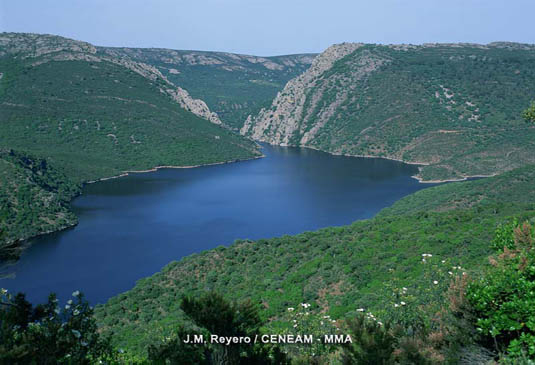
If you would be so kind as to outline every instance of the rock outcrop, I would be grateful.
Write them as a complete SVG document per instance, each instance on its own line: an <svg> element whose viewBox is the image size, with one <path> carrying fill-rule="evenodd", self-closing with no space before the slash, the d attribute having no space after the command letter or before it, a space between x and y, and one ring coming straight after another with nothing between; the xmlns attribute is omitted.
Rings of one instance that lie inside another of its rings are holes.
<svg viewBox="0 0 535 365"><path fill-rule="evenodd" d="M197 99L192 98L187 91L179 87L169 88L165 89L165 92L172 96L173 99L177 102L185 109L201 117L210 121L215 124L222 124L221 120L220 120L218 115L214 112L212 112L203 100Z"/></svg>
<svg viewBox="0 0 535 365"><path fill-rule="evenodd" d="M306 91L316 86L317 82L323 73L330 69L335 62L358 49L363 44L355 43L344 43L329 47L326 51L316 57L308 70L296 78L288 82L284 89L279 93L273 102L271 108L261 110L257 116L249 116L246 121L240 132L243 135L247 135L257 140L275 144L288 145L295 132L301 127L302 131L306 126L306 117L303 113L303 108L307 98ZM315 131L310 131L304 139L309 140Z"/></svg>

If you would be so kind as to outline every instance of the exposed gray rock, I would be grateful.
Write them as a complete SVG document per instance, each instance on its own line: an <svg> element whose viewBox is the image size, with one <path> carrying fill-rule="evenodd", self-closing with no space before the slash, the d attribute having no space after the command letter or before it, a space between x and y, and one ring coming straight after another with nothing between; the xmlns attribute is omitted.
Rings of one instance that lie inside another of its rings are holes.
<svg viewBox="0 0 535 365"><path fill-rule="evenodd" d="M197 99L192 98L187 91L179 87L166 89L165 92L167 93L185 109L201 117L210 121L215 124L222 124L222 123L217 114L211 111L204 101Z"/></svg>
<svg viewBox="0 0 535 365"><path fill-rule="evenodd" d="M262 109L256 117L249 116L246 121L240 132L243 135L247 135L257 140L268 142L273 144L288 145L290 140L298 129L306 129L306 123L300 123L303 119L303 107L306 100L305 91L309 88L315 86L317 81L325 71L329 70L336 61L350 54L363 45L360 43L341 43L343 44L334 45L315 58L311 66L306 72L289 82L282 91L277 96L269 109ZM309 131L303 138L306 140L310 139L317 129Z"/></svg>

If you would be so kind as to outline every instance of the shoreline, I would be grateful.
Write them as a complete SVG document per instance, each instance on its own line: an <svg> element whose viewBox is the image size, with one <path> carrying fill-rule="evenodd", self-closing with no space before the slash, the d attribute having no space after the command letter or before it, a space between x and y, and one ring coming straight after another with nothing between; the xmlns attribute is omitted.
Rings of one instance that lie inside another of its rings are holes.
<svg viewBox="0 0 535 365"><path fill-rule="evenodd" d="M21 255L28 247L32 245L31 241L39 237L66 230L70 228L75 227L78 223L78 218L76 215L76 220L65 225L57 229L53 230L49 230L32 235L25 238L20 238L7 242L7 245L2 247L0 249L2 251L7 247L17 251L17 255L11 258L4 259L0 259L0 279L2 279L1 270L6 267L19 261ZM75 195L71 200L71 201L75 198L80 195Z"/></svg>
<svg viewBox="0 0 535 365"><path fill-rule="evenodd" d="M232 160L212 163L187 166L175 166L171 165L157 166L150 169L125 171L121 174L109 177L105 177L95 180L82 182L81 187L87 184L91 184L95 183L127 176L132 173L145 173L158 171L160 169L185 169L234 163L259 159L266 157L262 153L261 155L245 159ZM76 221L67 223L66 225L54 230L49 230L35 234L25 238L15 240L8 242L8 245L19 242L16 248L20 253L17 258L6 260L0 260L0 265L9 265L9 262L16 263L20 258L20 254L32 244L30 241L39 237L66 230L75 227L78 223L78 218L76 215ZM83 194L81 191L80 193L74 196L70 199L69 204L77 197Z"/></svg>
<svg viewBox="0 0 535 365"><path fill-rule="evenodd" d="M161 169L186 169L202 167L213 166L233 163L254 160L266 157L263 153L260 156L252 157L251 158L234 160L203 164L185 166L167 165L156 166L152 168L143 170L127 170L118 175L108 177L100 178L96 180L92 180L88 181L82 183L82 185L91 184L108 180L115 179L127 176L130 174L133 174L155 172Z"/></svg>
<svg viewBox="0 0 535 365"><path fill-rule="evenodd" d="M426 184L434 184L450 182L455 182L466 181L473 178L484 178L496 176L498 175L496 172L495 174L485 175L479 175L465 176L461 178L457 179L436 180L422 180L422 178L417 175L410 176L413 178L419 181L419 183Z"/></svg>
<svg viewBox="0 0 535 365"><path fill-rule="evenodd" d="M286 146L289 147L295 147L306 148L326 153L336 156L353 157L365 158L374 159L383 159L404 163L410 165L426 166L430 165L430 163L422 162L414 162L404 161L404 160L391 157L378 156L366 155L355 155L338 153L326 151L310 146Z"/></svg>
<svg viewBox="0 0 535 365"><path fill-rule="evenodd" d="M81 186L123 177L133 174L155 172L161 169L186 169L220 165L259 159L266 157L263 153L261 155L249 158L203 164L185 166L167 165L156 166L149 169L141 170L127 170L115 176L104 177L99 179L82 182ZM410 165L427 166L431 164L422 162L411 162L391 157L386 157L367 155L354 155L331 152L322 150L316 147L310 146L279 145L263 141L253 141L255 142L265 143L272 146L285 147L297 147L309 149L329 154L329 155L338 156L390 160ZM498 173L487 175L477 175L465 176L455 179L433 180L424 180L417 174L410 177L422 184L438 184L442 183L466 181L472 178L483 178L496 176ZM76 218L76 222L72 222L58 229L39 233L20 240L21 243L19 248L23 251L30 240L34 239L38 237L65 230L74 227L79 223ZM83 193L73 196L69 203L78 196Z"/></svg>
<svg viewBox="0 0 535 365"><path fill-rule="evenodd" d="M286 147L294 147L305 148L325 153L336 156L354 157L376 159L384 159L404 163L410 165L425 166L429 166L431 163L421 162L417 162L405 161L401 159L390 157L379 156L365 155L355 155L338 153L322 150L316 147L310 146L284 145L275 144L265 141L260 141L273 146ZM417 181L422 184L437 184L451 182L457 182L464 181L468 180L472 178L481 178L492 177L497 175L500 173L495 173L487 175L471 175L456 179L432 180L423 180L418 174L410 176Z"/></svg>

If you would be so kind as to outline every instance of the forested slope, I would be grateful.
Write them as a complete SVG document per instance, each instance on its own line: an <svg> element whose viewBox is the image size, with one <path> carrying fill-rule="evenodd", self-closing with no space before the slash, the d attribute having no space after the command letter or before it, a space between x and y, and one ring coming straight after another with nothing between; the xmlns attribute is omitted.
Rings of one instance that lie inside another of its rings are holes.
<svg viewBox="0 0 535 365"><path fill-rule="evenodd" d="M535 126L525 123L520 114L535 96L535 46L511 43L471 44L379 45L349 43L333 46L317 57L309 70L289 82L270 107L263 110L243 126L241 133L274 144L307 146L337 154L385 157L424 164L418 177L426 181L460 179L468 176L491 175L535 162Z"/></svg>
<svg viewBox="0 0 535 365"><path fill-rule="evenodd" d="M383 209L378 216L393 216L401 214L424 212L438 212L456 209L464 209L479 206L496 204L501 202L530 203L535 203L535 166L529 165L494 177L478 179L465 184L443 184L432 188L424 189L399 200L390 207Z"/></svg>
<svg viewBox="0 0 535 365"><path fill-rule="evenodd" d="M393 307L394 294L403 287L408 289L405 301L416 308L426 308L430 314L442 300L429 294L431 288L445 290L451 279L449 271L459 274L459 270L475 272L485 265L495 228L515 216L521 220L535 217L535 195L530 194L533 190L534 166L483 180L452 183L431 189L432 195L427 194L425 190L407 198L398 205L373 219L356 222L348 226L329 228L297 235L256 241L239 241L227 248L222 247L193 255L172 263L153 276L139 281L135 288L112 299L97 308L96 316L104 333L113 335L114 344L137 353L143 353L145 346L164 336L170 335L185 319L179 307L180 299L185 293L196 296L207 291L219 292L231 299L251 299L260 307L263 318L270 321L269 328L279 331L291 325L286 318L287 308L296 307L301 303L311 303L313 311L338 319L356 315L358 309L363 308L381 317L388 317ZM486 194L483 185L497 188L488 190L489 199L473 199L474 195ZM416 200L423 209L416 209L409 203ZM458 200L472 203L459 205Z"/></svg>

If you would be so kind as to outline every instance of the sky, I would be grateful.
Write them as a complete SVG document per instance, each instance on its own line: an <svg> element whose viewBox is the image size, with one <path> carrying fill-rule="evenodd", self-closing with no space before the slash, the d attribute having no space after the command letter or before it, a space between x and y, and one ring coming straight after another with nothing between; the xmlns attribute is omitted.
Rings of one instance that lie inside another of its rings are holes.
<svg viewBox="0 0 535 365"><path fill-rule="evenodd" d="M535 29L533 25L535 0L301 0L68 0L0 0L0 31L56 34L102 46L149 47L196 50L223 51L264 56L287 54L320 52L332 44L344 42L358 42L391 44L396 43L459 42L488 43L494 41L510 41L535 44Z"/></svg>

